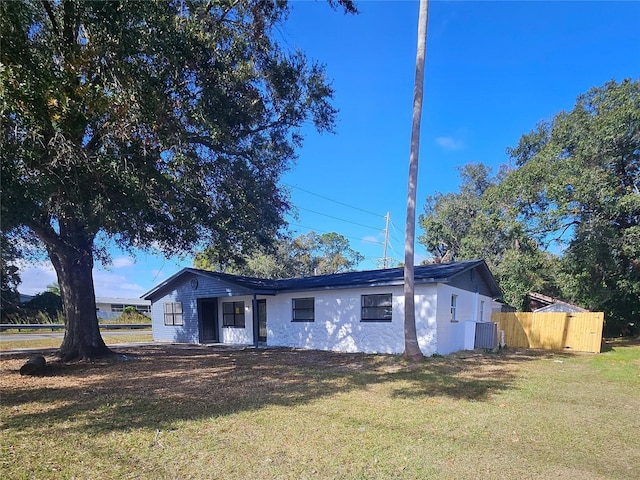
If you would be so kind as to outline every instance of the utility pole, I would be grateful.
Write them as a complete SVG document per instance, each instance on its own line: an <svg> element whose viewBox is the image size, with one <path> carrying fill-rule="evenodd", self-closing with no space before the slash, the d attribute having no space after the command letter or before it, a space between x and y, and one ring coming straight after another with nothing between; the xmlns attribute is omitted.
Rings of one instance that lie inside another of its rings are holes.
<svg viewBox="0 0 640 480"><path fill-rule="evenodd" d="M384 244L383 255L383 269L387 269L387 252L389 233L390 214L388 211L385 217L386 221L385 232Z"/></svg>

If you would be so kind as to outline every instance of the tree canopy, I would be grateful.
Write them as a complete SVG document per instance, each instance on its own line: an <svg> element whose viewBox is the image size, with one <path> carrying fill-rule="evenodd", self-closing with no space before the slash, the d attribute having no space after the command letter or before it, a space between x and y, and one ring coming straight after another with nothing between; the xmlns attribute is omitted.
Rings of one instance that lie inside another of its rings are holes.
<svg viewBox="0 0 640 480"><path fill-rule="evenodd" d="M436 261L477 257L486 258L497 278L507 300L519 307L523 307L523 295L532 290L564 298L592 310L604 311L606 315L606 334L616 334L627 331L640 315L640 81L625 80L605 84L579 96L573 109L568 112L561 112L523 136L516 147L507 150L513 164L504 167L498 177L489 179L485 167L470 164L462 170L463 183L460 193L438 194L427 198L421 224L425 231L420 239Z"/></svg>
<svg viewBox="0 0 640 480"><path fill-rule="evenodd" d="M0 234L0 318L4 323L9 315L14 313L18 310L20 302L19 294L17 289L20 282L19 267L15 264L19 253L15 245L10 241L3 230Z"/></svg>
<svg viewBox="0 0 640 480"><path fill-rule="evenodd" d="M285 0L270 1L252 0L203 2L126 1L92 2L26 0L0 3L2 127L2 228L9 236L35 236L43 244L57 272L67 323L61 356L89 358L107 352L97 328L92 273L94 258L105 256L105 239L126 248L156 248L169 255L213 243L233 257L272 240L289 206L287 195L277 186L281 175L289 167L302 140L301 127L308 121L320 131L332 131L336 113L331 101L333 93L322 66L307 59L303 53L280 44L272 31L286 19L289 6ZM351 13L356 9L350 0L329 1Z"/></svg>
<svg viewBox="0 0 640 480"><path fill-rule="evenodd" d="M280 238L273 246L256 251L244 258L230 262L225 258L219 256L216 248L208 248L199 253L194 260L194 265L199 268L236 274L264 278L287 278L339 273L353 271L364 258L361 254L350 247L349 242L345 237L334 232L319 235L314 232L292 238L287 236Z"/></svg>
<svg viewBox="0 0 640 480"><path fill-rule="evenodd" d="M518 145L508 151L517 166L504 183L504 191L525 224L541 243L556 243L562 250L562 269L557 282L564 295L592 310L602 310L606 313L608 333L622 331L627 324L640 318L640 81L625 80L619 83L611 81L578 97L575 107L569 112L560 112L550 121L540 123L535 130L523 136Z"/></svg>
<svg viewBox="0 0 640 480"><path fill-rule="evenodd" d="M506 301L517 308L524 308L527 294L531 290L549 292L552 288L547 277L554 260L538 248L537 242L526 231L525 227L516 217L513 210L500 194L499 187L502 174L492 178L490 168L483 164L471 163L459 169L461 180L460 192L454 193L440 193L427 197L423 214L418 218L424 231L419 240L431 255L431 261L440 262L481 258L485 260L499 283Z"/></svg>

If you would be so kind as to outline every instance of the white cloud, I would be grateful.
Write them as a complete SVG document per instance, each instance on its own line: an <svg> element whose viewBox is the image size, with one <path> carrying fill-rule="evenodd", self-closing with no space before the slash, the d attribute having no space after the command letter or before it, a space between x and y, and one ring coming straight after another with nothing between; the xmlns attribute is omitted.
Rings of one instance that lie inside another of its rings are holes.
<svg viewBox="0 0 640 480"><path fill-rule="evenodd" d="M101 270L93 270L95 294L99 297L110 297L137 298L148 290L125 276Z"/></svg>
<svg viewBox="0 0 640 480"><path fill-rule="evenodd" d="M52 264L49 262L39 262L34 264L27 263L19 264L20 271L19 273L21 280L18 290L21 294L34 295L47 290L47 286L57 281L57 276Z"/></svg>
<svg viewBox="0 0 640 480"><path fill-rule="evenodd" d="M362 242L378 244L381 243L381 239L376 236L366 236L362 238Z"/></svg>
<svg viewBox="0 0 640 480"><path fill-rule="evenodd" d="M111 264L112 267L116 269L121 268L130 267L128 266L133 266L135 262L131 257L126 256L122 256L120 257L114 258Z"/></svg>
<svg viewBox="0 0 640 480"><path fill-rule="evenodd" d="M94 269L93 273L95 292L96 296L103 297L112 297L137 298L150 289L142 286L136 283L126 276L98 269ZM57 276L53 267L50 262L42 262L38 263L26 263L19 265L21 282L17 290L22 294L33 295L47 290L47 286L57 282ZM122 266L126 266L125 261Z"/></svg>
<svg viewBox="0 0 640 480"><path fill-rule="evenodd" d="M437 137L435 140L438 145L445 150L451 151L460 150L464 148L464 142L459 139L455 139L449 136L442 137Z"/></svg>

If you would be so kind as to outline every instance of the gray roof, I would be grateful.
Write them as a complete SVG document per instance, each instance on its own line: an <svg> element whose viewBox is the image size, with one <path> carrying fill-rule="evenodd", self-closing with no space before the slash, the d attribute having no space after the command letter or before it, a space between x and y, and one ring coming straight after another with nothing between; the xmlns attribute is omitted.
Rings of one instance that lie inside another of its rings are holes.
<svg viewBox="0 0 640 480"><path fill-rule="evenodd" d="M137 298L121 297L96 297L96 304L115 304L138 305L150 305L150 302L147 300Z"/></svg>
<svg viewBox="0 0 640 480"><path fill-rule="evenodd" d="M186 274L194 274L214 278L252 291L258 294L274 294L283 292L381 286L404 285L404 268L398 268L342 273L298 278L278 279L267 279L227 274L216 272L191 268L184 268L142 296L142 298L149 299L155 294L176 282ZM441 283L447 283L453 278L472 269L478 269L489 287L494 297L500 296L501 292L494 278L483 260L471 260L467 261L433 264L416 266L414 270L415 284Z"/></svg>
<svg viewBox="0 0 640 480"><path fill-rule="evenodd" d="M278 290L312 290L332 288L344 288L376 286L404 285L404 268L394 268L376 270L344 273L309 277L278 280ZM499 293L499 289L484 261L480 260L446 263L422 265L414 267L414 280L416 284L437 283L446 283L454 277L477 267L485 271L489 285Z"/></svg>
<svg viewBox="0 0 640 480"><path fill-rule="evenodd" d="M562 312L586 312L589 311L581 307L566 303L567 302L557 301L557 302L535 310L533 311L536 313Z"/></svg>

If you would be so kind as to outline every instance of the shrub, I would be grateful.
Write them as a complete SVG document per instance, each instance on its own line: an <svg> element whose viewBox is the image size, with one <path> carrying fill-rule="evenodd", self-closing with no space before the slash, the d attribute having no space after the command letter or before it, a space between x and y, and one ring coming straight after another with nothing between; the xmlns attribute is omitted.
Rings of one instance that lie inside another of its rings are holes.
<svg viewBox="0 0 640 480"><path fill-rule="evenodd" d="M41 312L46 314L51 319L56 318L61 311L62 313L62 302L61 297L57 294L49 291L38 294L24 305L25 310L33 312ZM43 322L47 324L52 322Z"/></svg>

